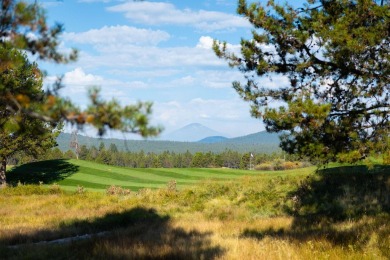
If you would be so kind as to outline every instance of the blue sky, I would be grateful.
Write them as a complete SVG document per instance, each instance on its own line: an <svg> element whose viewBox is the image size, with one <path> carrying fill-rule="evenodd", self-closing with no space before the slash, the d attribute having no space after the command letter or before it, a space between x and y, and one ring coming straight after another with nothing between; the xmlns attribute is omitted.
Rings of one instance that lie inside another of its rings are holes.
<svg viewBox="0 0 390 260"><path fill-rule="evenodd" d="M242 80L242 75L237 70L229 68L226 61L218 59L211 49L212 39L225 40L231 43L231 49L237 49L241 37L250 38L251 25L244 19L236 15L236 0L162 1L113 1L107 0L99 1L89 0L73 1L67 0L50 2L41 0L51 23L58 22L64 24L65 32L62 37L61 50L66 51L73 46L81 52L78 61L67 65L41 64L48 73L46 84L52 82L55 76L63 75L66 87L62 91L63 95L70 96L75 103L85 107L88 86L94 85L100 86L104 97L108 99L115 97L124 105L140 100L154 102L153 124L162 125L167 133L191 123L200 123L230 137L240 136L265 130L261 121L250 117L249 104L241 100L231 86L233 80ZM270 86L278 84L278 80L270 81L262 78L264 85Z"/></svg>

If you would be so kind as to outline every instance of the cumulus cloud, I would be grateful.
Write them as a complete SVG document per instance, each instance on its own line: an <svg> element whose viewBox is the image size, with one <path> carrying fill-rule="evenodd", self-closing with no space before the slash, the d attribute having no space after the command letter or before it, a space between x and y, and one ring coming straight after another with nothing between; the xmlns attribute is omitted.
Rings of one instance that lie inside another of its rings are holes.
<svg viewBox="0 0 390 260"><path fill-rule="evenodd" d="M72 100L76 101L77 104L85 105L87 98L87 93L89 88L93 86L97 86L101 89L101 93L104 98L116 98L123 102L128 103L132 101L125 97L129 96L125 92L136 89L144 89L149 87L147 83L140 81L135 80L133 81L123 81L116 79L110 79L100 76L85 72L82 68L79 67L67 72L63 76L62 82L64 87L61 91L61 95L72 97ZM50 76L45 79L45 84L51 85L57 78L53 76Z"/></svg>
<svg viewBox="0 0 390 260"><path fill-rule="evenodd" d="M187 102L173 101L162 103L157 101L154 106L154 120L159 123L163 123L167 133L170 132L188 124L196 122L201 123L215 130L232 137L239 135L252 133L264 130L264 128L259 120L250 117L249 109L249 105L238 98L230 99L213 99L195 98Z"/></svg>
<svg viewBox="0 0 390 260"><path fill-rule="evenodd" d="M84 71L82 68L77 68L69 72L65 73L63 80L64 84L68 85L77 86L82 86L95 85L99 84L103 82L103 78L100 76L95 75L86 73Z"/></svg>
<svg viewBox="0 0 390 260"><path fill-rule="evenodd" d="M162 68L167 69L178 68L183 69L183 67L196 66L220 66L227 67L226 62L218 58L211 49L212 38L208 37L202 36L194 47L168 47L128 45L119 39L116 44L124 47L119 48L109 44L95 44L92 40L88 42L93 46L98 53L85 52L85 51L80 52L79 65L84 68L107 67L111 69L120 68L123 70L125 68L148 68L148 70Z"/></svg>
<svg viewBox="0 0 390 260"><path fill-rule="evenodd" d="M64 40L73 42L78 43L96 45L102 45L111 47L117 45L127 45L154 46L161 42L169 39L170 35L166 32L159 30L140 29L138 28L126 26L105 26L99 29L93 29L85 32L79 33L64 33Z"/></svg>
<svg viewBox="0 0 390 260"><path fill-rule="evenodd" d="M75 87L86 86L84 87L93 86L101 86L102 88L107 87L117 87L131 89L147 88L148 86L146 82L136 80L127 82L116 79L110 79L104 78L100 76L85 72L82 68L78 67L73 70L68 72L64 74L63 83L67 86Z"/></svg>
<svg viewBox="0 0 390 260"><path fill-rule="evenodd" d="M208 49L212 49L213 42L213 38L212 38L208 36L201 36L197 45L195 46L198 48Z"/></svg>
<svg viewBox="0 0 390 260"><path fill-rule="evenodd" d="M196 72L196 76L200 79L201 85L205 87L220 89L221 88L231 88L232 86L232 82L235 81L239 81L244 80L243 74L236 70L203 70Z"/></svg>
<svg viewBox="0 0 390 260"><path fill-rule="evenodd" d="M160 24L170 25L191 26L204 31L211 31L231 29L250 26L248 21L241 17L234 15L221 12L201 10L196 11L189 9L177 9L172 3L142 1L138 2L130 1L125 3L113 6L108 8L109 11L125 13L125 17L132 21L145 24L156 25L162 25Z"/></svg>

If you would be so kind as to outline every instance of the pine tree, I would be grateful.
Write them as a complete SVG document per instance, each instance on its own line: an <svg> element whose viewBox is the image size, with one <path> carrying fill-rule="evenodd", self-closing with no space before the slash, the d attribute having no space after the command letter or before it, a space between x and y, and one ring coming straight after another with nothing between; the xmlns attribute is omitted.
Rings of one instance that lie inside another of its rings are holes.
<svg viewBox="0 0 390 260"><path fill-rule="evenodd" d="M6 185L6 167L7 159L13 155L21 151L28 155L36 156L43 153L48 149L56 145L55 140L59 132L54 130L58 127L57 123L48 123L31 116L21 110L13 109L18 104L15 102L11 104L0 102L0 124L7 127L0 127L0 185ZM0 57L11 56L20 62L2 66L2 73L0 73L0 88L6 89L6 96L12 100L14 96L21 103L26 102L30 99L40 99L44 102L44 97L42 90L42 76L36 64L31 64L25 55L15 49L3 48L0 44Z"/></svg>
<svg viewBox="0 0 390 260"><path fill-rule="evenodd" d="M390 6L388 1L359 0L309 0L300 8L294 8L288 4L280 5L270 0L265 6L258 2L249 4L244 0L239 0L238 13L247 18L254 28L252 33L253 39L241 39L241 55L229 52L227 43L214 42L214 50L219 57L227 59L231 67L236 67L245 75L246 83L234 82L233 87L245 101L250 102L252 116L263 119L268 132L282 132L281 146L285 151L307 157L319 162L338 161L355 162L376 153L388 154L390 145L390 120ZM276 87L267 87L261 84L265 77L287 79L287 84L275 81Z"/></svg>
<svg viewBox="0 0 390 260"><path fill-rule="evenodd" d="M68 99L58 96L58 90L63 86L60 78L51 89L44 94L45 98L37 97L33 98L25 94L23 88L9 90L6 84L0 81L0 103L5 104L6 109L14 114L22 113L46 122L58 122L62 120L81 126L89 124L97 128L100 135L104 134L107 129L116 129L127 132L137 133L145 137L157 135L162 129L150 126L150 119L152 104L148 102L140 102L122 107L116 99L106 101L101 98L98 88L91 89L89 94L90 104L87 109L82 110ZM60 23L50 27L47 23L47 19L45 11L37 2L31 3L15 0L1 1L0 10L0 48L9 50L16 49L42 60L57 63L66 63L76 60L78 55L76 50L72 50L69 55L59 52L60 36L63 31L63 27ZM10 51L9 55L3 52L0 58L0 74L14 66L18 67L24 61ZM18 117L13 117L13 124L23 124ZM1 130L9 126L4 121L0 125Z"/></svg>

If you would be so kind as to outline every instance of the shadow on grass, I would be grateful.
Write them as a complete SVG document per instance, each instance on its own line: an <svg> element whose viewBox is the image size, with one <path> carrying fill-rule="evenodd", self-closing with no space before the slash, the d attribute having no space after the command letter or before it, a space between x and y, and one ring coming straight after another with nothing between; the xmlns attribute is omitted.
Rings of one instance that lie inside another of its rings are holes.
<svg viewBox="0 0 390 260"><path fill-rule="evenodd" d="M138 207L124 212L108 214L100 218L89 220L75 220L68 223L64 223L56 230L43 230L26 235L17 234L6 237L0 240L0 253L4 258L55 259L176 259L213 259L222 255L224 250L218 246L212 246L209 237L212 233L203 233L196 231L186 231L180 228L172 227L168 216L161 216L153 209L147 209ZM47 243L36 243L45 240L53 240L68 237L75 238L72 242L51 244ZM76 238L85 234L93 234L88 239L80 240Z"/></svg>
<svg viewBox="0 0 390 260"><path fill-rule="evenodd" d="M9 184L14 186L18 184L19 182L23 184L39 184L41 181L45 184L49 184L60 181L64 179L77 172L79 167L70 163L65 160L60 159L58 160L52 160L42 161L31 163L26 164L16 167L11 170L7 172L7 181Z"/></svg>
<svg viewBox="0 0 390 260"><path fill-rule="evenodd" d="M369 168L365 166L345 166L320 170L300 183L296 189L289 194L283 210L294 219L291 227L283 229L272 229L262 230L246 229L240 236L261 239L267 236L301 242L325 239L334 245L347 246L352 245L358 249L369 243L374 233L377 237L379 248L384 256L390 258L390 166L378 165Z"/></svg>

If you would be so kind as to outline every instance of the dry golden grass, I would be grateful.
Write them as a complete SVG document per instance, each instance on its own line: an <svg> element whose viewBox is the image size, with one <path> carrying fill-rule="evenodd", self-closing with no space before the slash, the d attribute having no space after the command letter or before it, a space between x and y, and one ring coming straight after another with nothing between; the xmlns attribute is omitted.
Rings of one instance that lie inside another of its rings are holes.
<svg viewBox="0 0 390 260"><path fill-rule="evenodd" d="M141 201L97 194L89 194L84 196L76 195L40 195L24 197L14 197L0 200L0 226L0 239L8 244L21 244L81 234L78 229L96 233L101 231L98 225L94 227L97 218L118 212L118 216L124 212L136 209L141 209L141 216L133 223L126 223L113 228L108 235L90 240L55 246L22 246L15 255L15 249L1 249L11 258L25 258L19 252L23 252L32 257L38 256L30 251L32 247L44 251L44 256L59 258L71 258L70 251L82 258L115 259L119 258L136 259L154 258L205 259L387 259L379 247L379 238L380 229L369 231L370 239L366 244L358 246L353 244L335 243L324 234L316 233L301 236L292 231L293 217L270 217L246 221L242 220L231 220L223 221L216 219L210 219L201 212L182 214L178 217L165 218L155 210L143 221L142 213L147 212L151 205L142 205ZM355 222L351 221L337 224L336 229L343 231L353 230L362 224L367 225L373 228L377 227L375 217ZM92 223L90 228L83 228L81 224L73 224L82 221ZM384 221L381 229L387 228ZM389 241L389 230L387 230L387 241ZM366 234L357 232L356 236Z"/></svg>
<svg viewBox="0 0 390 260"><path fill-rule="evenodd" d="M268 179L255 177L242 179L228 183L203 183L199 186L177 192L165 189L152 191L146 189L139 192L123 195L107 195L103 193L64 193L56 187L48 189L36 186L17 187L0 192L0 254L2 259L191 259L344 259L390 259L390 216L386 213L343 220L325 220L310 223L310 218L298 218L283 212L283 206L289 205L288 194L301 179ZM98 234L102 232L107 233L87 239L60 244L36 244L37 242L87 234Z"/></svg>

